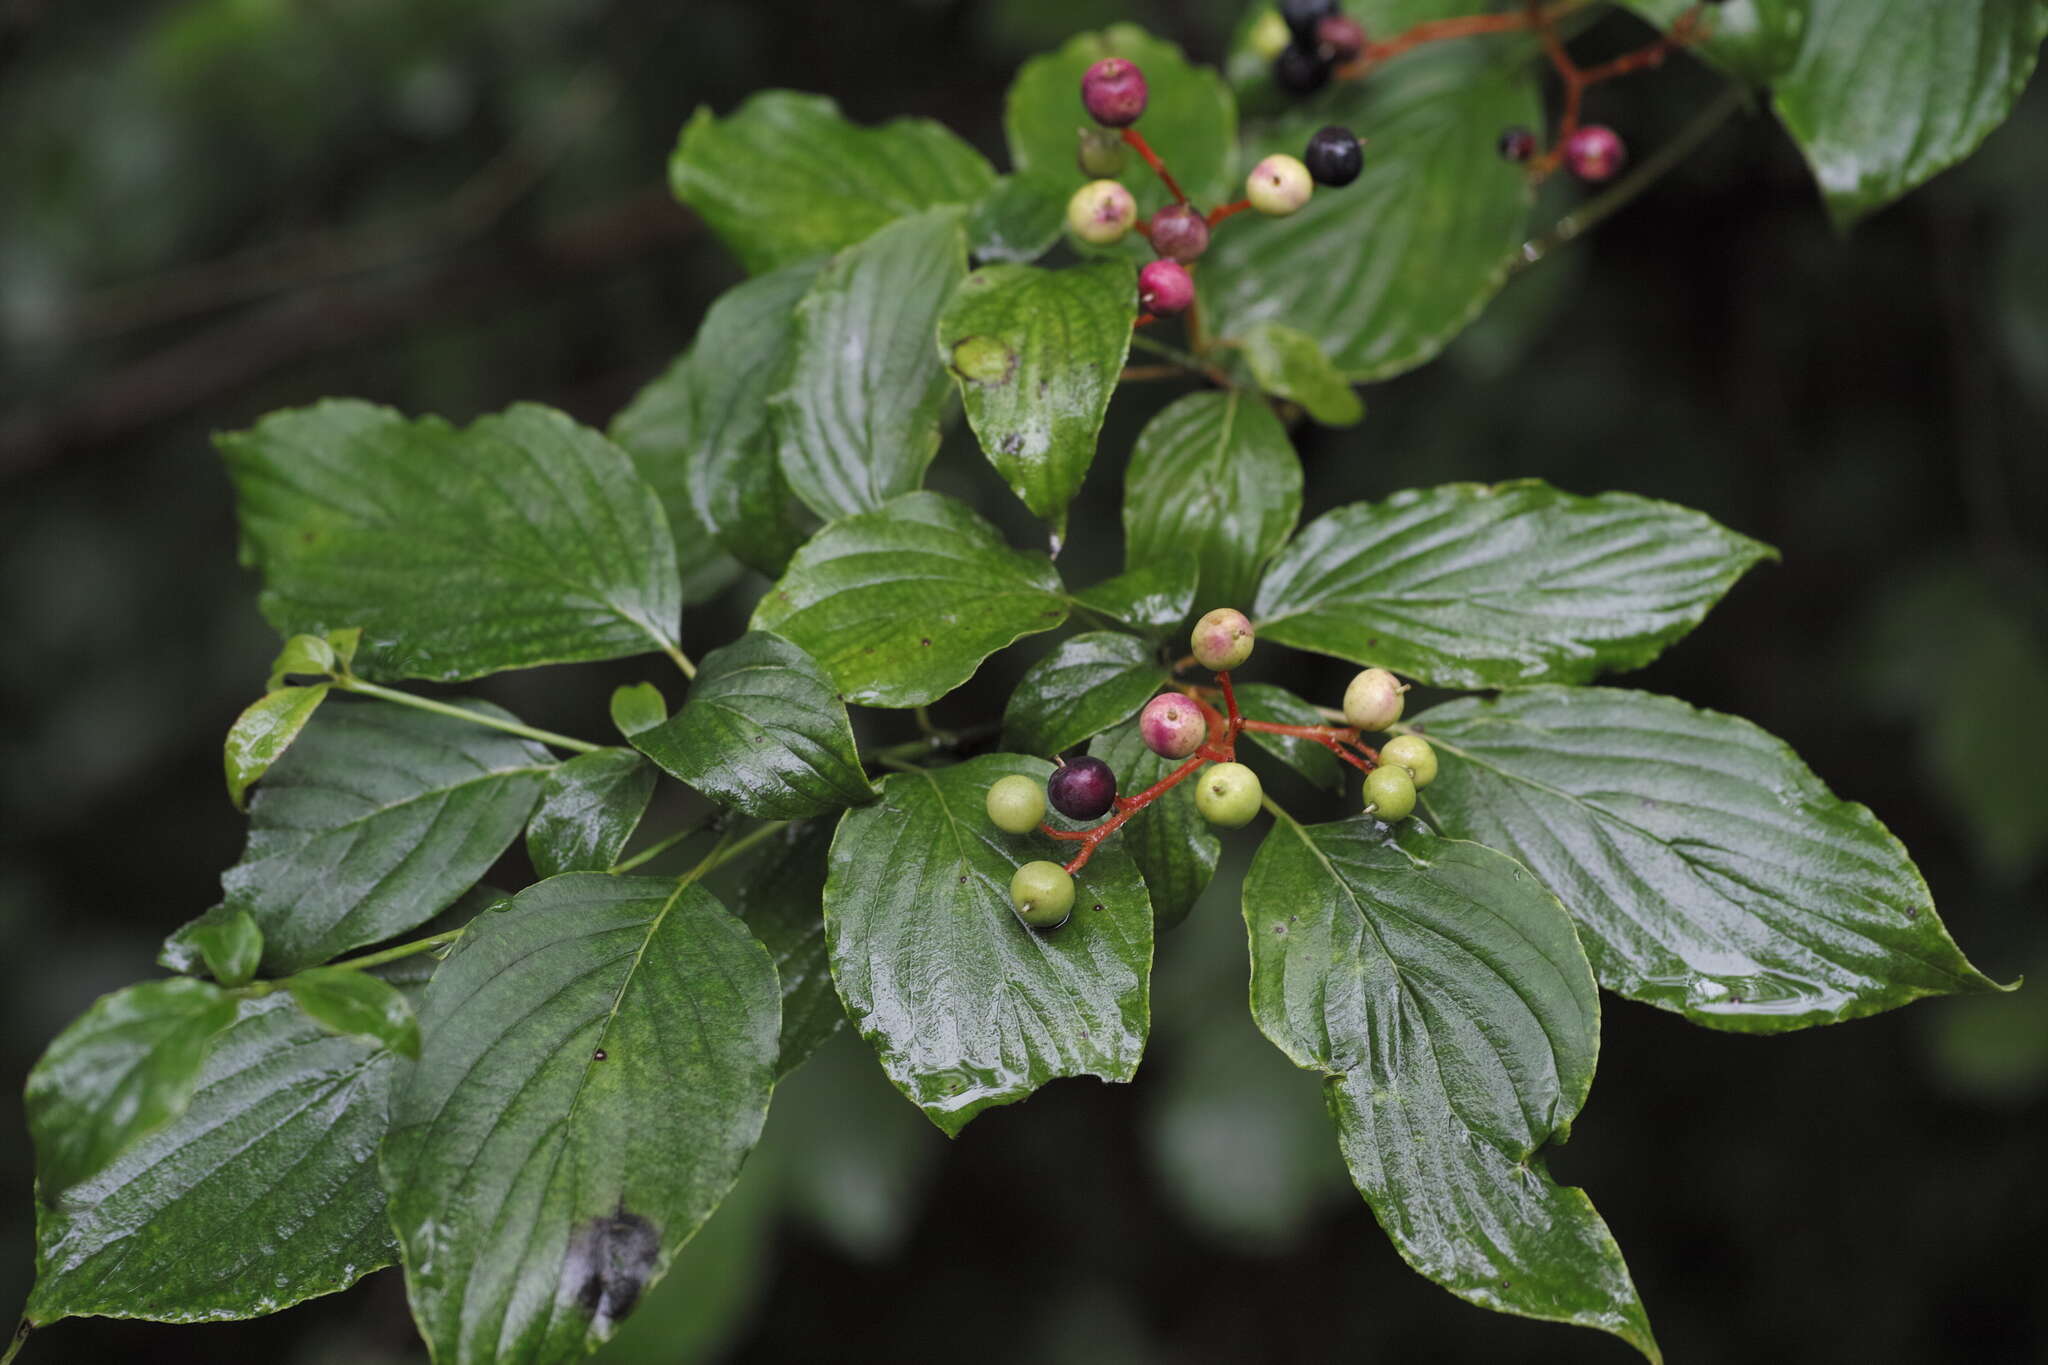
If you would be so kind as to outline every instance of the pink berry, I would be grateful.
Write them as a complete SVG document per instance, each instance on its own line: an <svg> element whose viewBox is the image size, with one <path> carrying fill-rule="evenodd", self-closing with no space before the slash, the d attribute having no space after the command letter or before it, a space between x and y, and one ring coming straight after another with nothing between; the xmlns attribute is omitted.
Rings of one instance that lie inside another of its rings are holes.
<svg viewBox="0 0 2048 1365"><path fill-rule="evenodd" d="M1156 316L1174 315L1184 311L1194 301L1194 286L1192 278L1184 267L1175 260L1159 259L1146 264L1138 273L1139 301L1141 309Z"/></svg>
<svg viewBox="0 0 2048 1365"><path fill-rule="evenodd" d="M1081 88L1083 103L1090 116L1103 126L1121 128L1136 123L1145 110L1148 99L1148 87L1141 70L1129 60L1111 57L1095 62L1084 75Z"/></svg>
<svg viewBox="0 0 2048 1365"><path fill-rule="evenodd" d="M1609 179L1620 170L1626 159L1625 145L1613 130L1603 125L1585 125L1573 132L1566 142L1564 150L1564 163L1574 176L1587 183L1598 183Z"/></svg>
<svg viewBox="0 0 2048 1365"><path fill-rule="evenodd" d="M1209 246L1210 231L1207 221L1202 215L1186 205L1175 204L1166 206L1153 215L1149 228L1149 237L1154 250L1161 257L1185 264L1198 259Z"/></svg>
<svg viewBox="0 0 2048 1365"><path fill-rule="evenodd" d="M1153 698L1140 712L1140 730L1143 741L1155 754L1172 759L1185 758L1196 750L1207 737L1208 725L1198 706L1186 696L1169 692Z"/></svg>

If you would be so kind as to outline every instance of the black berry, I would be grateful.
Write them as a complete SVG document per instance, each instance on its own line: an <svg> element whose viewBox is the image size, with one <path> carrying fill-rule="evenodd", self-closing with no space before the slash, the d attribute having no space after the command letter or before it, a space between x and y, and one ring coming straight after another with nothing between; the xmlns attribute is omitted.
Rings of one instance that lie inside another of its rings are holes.
<svg viewBox="0 0 2048 1365"><path fill-rule="evenodd" d="M1512 126L1501 132L1496 147L1501 158L1512 163L1520 163L1528 161L1537 149L1535 135L1526 127Z"/></svg>
<svg viewBox="0 0 2048 1365"><path fill-rule="evenodd" d="M1338 13L1337 0L1281 0L1280 13L1296 41L1304 47L1313 47L1318 27L1321 21Z"/></svg>
<svg viewBox="0 0 2048 1365"><path fill-rule="evenodd" d="M1085 756L1067 762L1055 770L1047 782L1047 795L1054 808L1071 819L1092 820L1105 815L1113 806L1116 795L1116 778L1109 765L1099 758Z"/></svg>
<svg viewBox="0 0 2048 1365"><path fill-rule="evenodd" d="M1349 129L1334 125L1322 128L1310 138L1303 156L1303 161L1315 181L1323 186L1340 187L1353 183L1363 171L1363 145Z"/></svg>
<svg viewBox="0 0 2048 1365"><path fill-rule="evenodd" d="M1275 60L1273 68L1274 80L1281 89L1291 94L1306 95L1319 90L1329 82L1332 66L1312 49L1298 45L1289 45Z"/></svg>

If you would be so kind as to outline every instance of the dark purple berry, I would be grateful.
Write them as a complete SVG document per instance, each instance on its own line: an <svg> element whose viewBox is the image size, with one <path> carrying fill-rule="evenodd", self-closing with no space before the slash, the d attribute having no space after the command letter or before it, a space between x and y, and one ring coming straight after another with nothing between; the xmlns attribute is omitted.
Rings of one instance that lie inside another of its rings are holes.
<svg viewBox="0 0 2048 1365"><path fill-rule="evenodd" d="M1528 161L1536 151L1536 137L1527 127L1511 126L1500 134L1497 144L1497 150L1502 159L1512 163L1522 163Z"/></svg>
<svg viewBox="0 0 2048 1365"><path fill-rule="evenodd" d="M1281 17L1298 43L1304 46L1313 46L1320 21L1338 14L1337 0L1281 0L1280 9Z"/></svg>
<svg viewBox="0 0 2048 1365"><path fill-rule="evenodd" d="M1281 89L1294 95L1307 95L1319 90L1328 83L1332 70L1331 64L1324 60L1314 51L1299 45L1289 45L1275 60L1273 68L1274 80Z"/></svg>
<svg viewBox="0 0 2048 1365"><path fill-rule="evenodd" d="M1056 769L1047 782L1048 799L1054 808L1071 819L1084 821L1100 818L1112 808L1116 795L1116 778L1109 765L1099 758L1085 756L1067 762Z"/></svg>
<svg viewBox="0 0 2048 1365"><path fill-rule="evenodd" d="M1341 187L1353 183L1363 171L1363 148L1358 138L1347 128L1332 125L1324 127L1312 136L1303 155L1303 161L1316 183L1330 187Z"/></svg>
<svg viewBox="0 0 2048 1365"><path fill-rule="evenodd" d="M1140 69L1128 60L1112 57L1097 61L1085 72L1081 86L1082 100L1089 115L1103 126L1121 128L1136 123L1145 110L1148 98L1147 83Z"/></svg>
<svg viewBox="0 0 2048 1365"><path fill-rule="evenodd" d="M1611 129L1603 125L1587 125L1578 129L1567 139L1564 150L1564 162L1575 177L1586 183L1598 183L1609 179L1620 170L1626 159L1626 149L1620 137Z"/></svg>
<svg viewBox="0 0 2048 1365"><path fill-rule="evenodd" d="M1335 14L1321 20L1315 28L1315 48L1325 59L1339 65L1352 61L1363 53L1368 43L1368 34L1361 23L1347 15Z"/></svg>
<svg viewBox="0 0 2048 1365"><path fill-rule="evenodd" d="M1208 248L1210 237L1210 228L1204 216L1184 204L1167 205L1152 216L1149 228L1149 237L1154 250L1159 256L1185 264L1199 258Z"/></svg>
<svg viewBox="0 0 2048 1365"><path fill-rule="evenodd" d="M1138 274L1139 300L1141 309L1156 316L1174 315L1184 311L1193 302L1195 292L1192 278L1179 262L1168 259L1150 261Z"/></svg>

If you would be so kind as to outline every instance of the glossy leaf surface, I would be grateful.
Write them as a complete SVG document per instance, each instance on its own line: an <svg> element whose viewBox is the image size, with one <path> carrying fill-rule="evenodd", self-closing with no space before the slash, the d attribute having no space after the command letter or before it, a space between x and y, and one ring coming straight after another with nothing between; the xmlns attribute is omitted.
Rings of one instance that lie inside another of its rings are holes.
<svg viewBox="0 0 2048 1365"><path fill-rule="evenodd" d="M301 972L286 979L285 986L305 1014L327 1031L416 1060L420 1050L419 1028L413 1009L399 989L376 976L360 970L321 967Z"/></svg>
<svg viewBox="0 0 2048 1365"><path fill-rule="evenodd" d="M782 993L780 1053L776 1069L778 1079L796 1069L847 1023L834 985L826 952L822 909L828 854L837 819L825 819L794 826L771 842L748 869L733 900L734 911L764 945L775 963Z"/></svg>
<svg viewBox="0 0 2048 1365"><path fill-rule="evenodd" d="M1327 747L1307 739L1246 730L1242 739L1274 756L1314 784L1330 790L1339 790L1356 770L1344 765ZM1264 683L1235 683L1235 689L1242 714L1248 718L1299 726L1327 726L1334 723L1314 706L1284 688Z"/></svg>
<svg viewBox="0 0 2048 1365"><path fill-rule="evenodd" d="M1153 651L1137 638L1118 632L1102 631L1071 637L1029 669L1012 693L1003 718L1004 743L1013 750L1048 757L1069 748L1131 717L1163 686L1167 676Z"/></svg>
<svg viewBox="0 0 2048 1365"><path fill-rule="evenodd" d="M1152 637L1174 629L1191 615L1197 589L1198 561L1190 550L1180 549L1139 564L1110 579L1072 594L1075 604Z"/></svg>
<svg viewBox="0 0 2048 1365"><path fill-rule="evenodd" d="M1220 857L1221 841L1195 808L1193 781L1184 781L1128 820L1112 840L1139 866L1160 928L1170 928L1183 921L1213 876ZM1088 751L1108 763L1118 778L1119 790L1127 793L1147 790L1185 761L1161 758L1144 744L1135 721L1118 726L1093 740Z"/></svg>
<svg viewBox="0 0 2048 1365"><path fill-rule="evenodd" d="M527 827L526 849L540 879L574 871L604 871L613 866L644 815L658 777L655 767L632 749L608 748L577 755L557 766L547 777L540 802Z"/></svg>
<svg viewBox="0 0 2048 1365"><path fill-rule="evenodd" d="M306 687L284 687L263 696L243 711L231 729L225 745L224 762L229 793L237 807L242 807L247 788L259 779L296 738L330 690L325 684Z"/></svg>
<svg viewBox="0 0 2048 1365"><path fill-rule="evenodd" d="M1334 427L1353 426L1364 418L1365 407L1362 401L1313 336L1269 320L1248 328L1242 339L1243 353L1262 390L1298 404L1319 424Z"/></svg>

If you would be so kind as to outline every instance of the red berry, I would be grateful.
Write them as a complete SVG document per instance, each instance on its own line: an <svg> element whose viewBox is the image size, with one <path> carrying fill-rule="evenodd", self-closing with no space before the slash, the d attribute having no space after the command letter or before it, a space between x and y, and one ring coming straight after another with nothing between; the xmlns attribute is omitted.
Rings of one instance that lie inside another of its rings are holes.
<svg viewBox="0 0 2048 1365"><path fill-rule="evenodd" d="M1055 770L1047 782L1048 800L1059 812L1074 820L1093 820L1105 814L1113 807L1116 794L1116 780L1113 772L1103 760L1089 755L1066 762Z"/></svg>
<svg viewBox="0 0 2048 1365"><path fill-rule="evenodd" d="M1497 143L1497 150L1502 159L1514 163L1527 162L1536 151L1536 137L1527 127L1514 126L1506 129L1501 133Z"/></svg>
<svg viewBox="0 0 2048 1365"><path fill-rule="evenodd" d="M1208 736L1208 724L1200 709L1190 698L1176 692L1153 697L1140 714L1140 730L1143 741L1155 754L1172 759L1184 758L1195 752Z"/></svg>
<svg viewBox="0 0 2048 1365"><path fill-rule="evenodd" d="M1347 15L1337 14L1323 18L1315 28L1316 51L1326 60L1341 65L1358 57L1364 50L1368 41L1367 32L1359 22Z"/></svg>
<svg viewBox="0 0 2048 1365"><path fill-rule="evenodd" d="M1603 125L1587 125L1578 129L1567 139L1564 150L1564 163L1576 178L1588 183L1597 183L1609 179L1619 171L1626 159L1625 145L1613 130Z"/></svg>
<svg viewBox="0 0 2048 1365"><path fill-rule="evenodd" d="M1186 205L1176 204L1163 208L1153 215L1149 229L1150 242L1159 256L1185 264L1199 258L1209 246L1210 231L1207 221L1202 215Z"/></svg>
<svg viewBox="0 0 2048 1365"><path fill-rule="evenodd" d="M1082 100L1090 116L1103 126L1121 128L1135 123L1144 113L1148 98L1148 87L1142 72L1133 62L1120 58L1105 58L1093 64L1084 75L1081 86Z"/></svg>
<svg viewBox="0 0 2048 1365"><path fill-rule="evenodd" d="M1178 261L1159 259L1149 263L1140 270L1138 278L1140 308L1144 311L1159 316L1178 314L1186 309L1194 300L1194 284L1187 270Z"/></svg>

